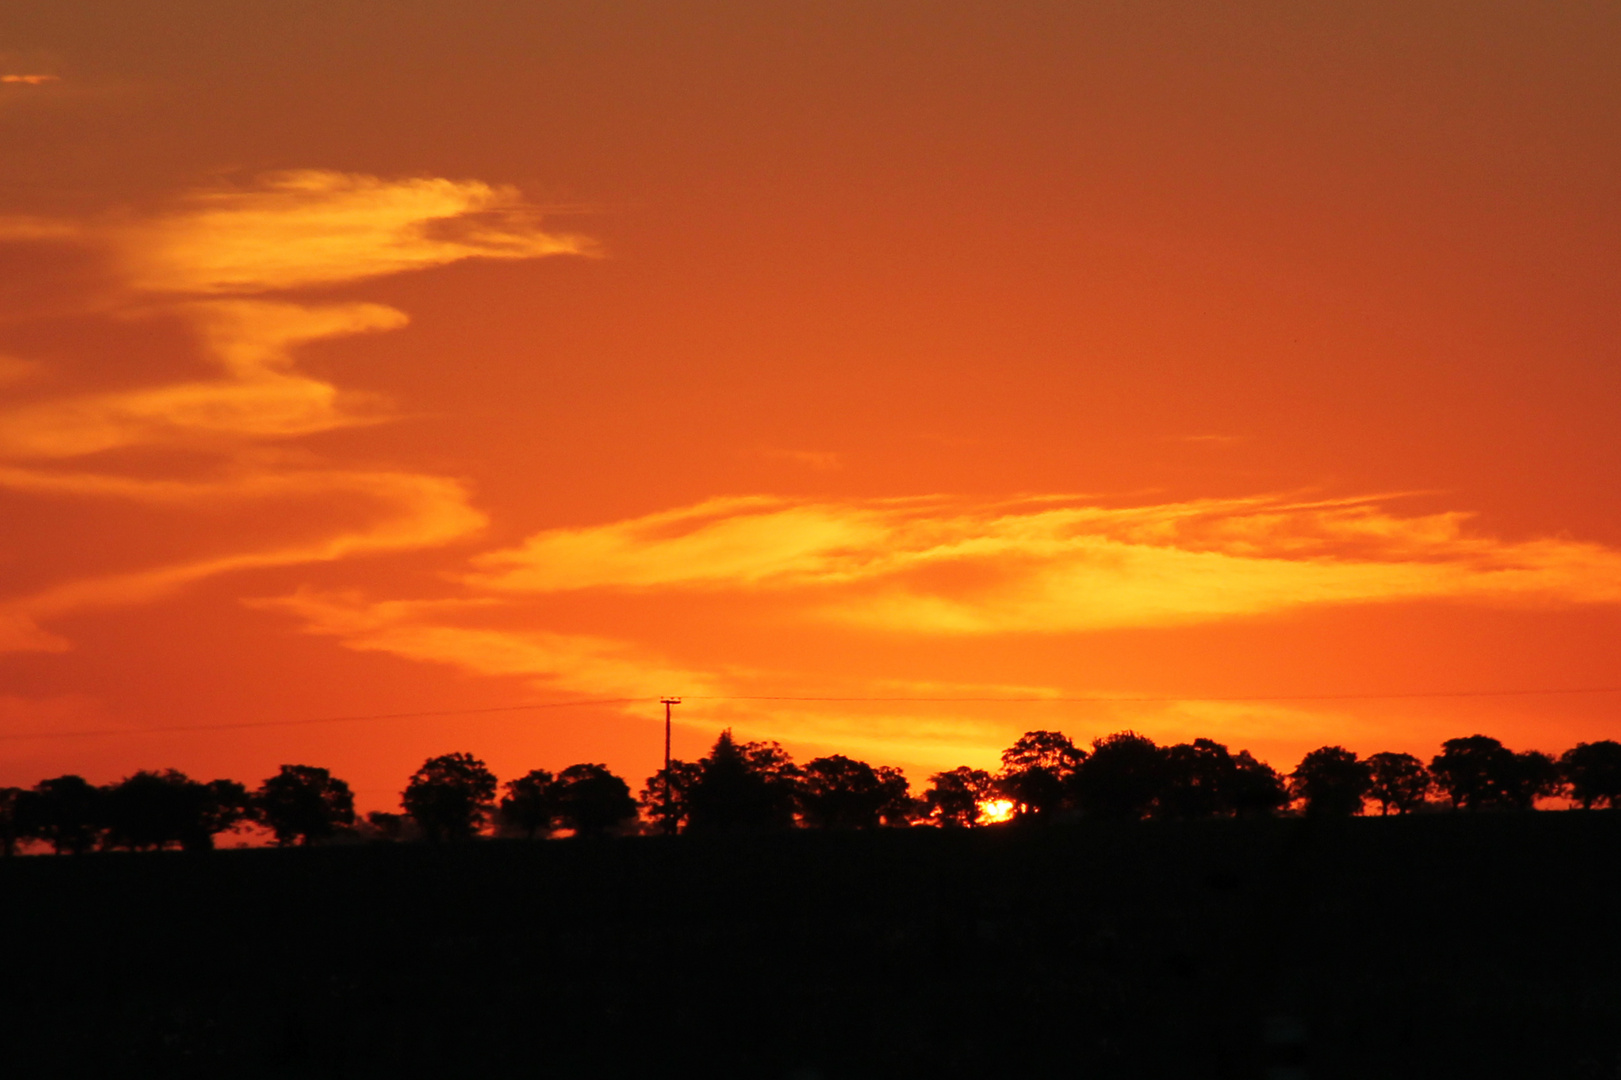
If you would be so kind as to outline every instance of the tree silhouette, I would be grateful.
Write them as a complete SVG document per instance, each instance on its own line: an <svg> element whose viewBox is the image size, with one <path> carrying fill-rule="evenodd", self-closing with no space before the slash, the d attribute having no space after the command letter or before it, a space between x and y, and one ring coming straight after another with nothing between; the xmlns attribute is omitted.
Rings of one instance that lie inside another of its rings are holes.
<svg viewBox="0 0 1621 1080"><path fill-rule="evenodd" d="M1565 787L1563 777L1557 761L1547 754L1534 750L1514 753L1502 786L1502 804L1505 808L1525 810L1534 809L1536 799L1560 794Z"/></svg>
<svg viewBox="0 0 1621 1080"><path fill-rule="evenodd" d="M1422 806L1433 785L1433 779L1421 760L1409 754L1393 752L1380 752L1370 756L1366 761L1371 773L1371 782L1366 795L1380 804L1381 816L1388 815L1393 808L1399 813L1409 813Z"/></svg>
<svg viewBox="0 0 1621 1080"><path fill-rule="evenodd" d="M866 763L840 755L832 755L811 760L802 769L799 791L800 806L806 825L818 828L847 829L874 828L879 825L884 808L894 797L894 793L875 769Z"/></svg>
<svg viewBox="0 0 1621 1080"><path fill-rule="evenodd" d="M551 833L558 811L554 776L549 770L535 769L521 777L507 782L504 787L506 793L498 804L499 819L504 826L522 833L526 839L533 840L538 836L545 837Z"/></svg>
<svg viewBox="0 0 1621 1080"><path fill-rule="evenodd" d="M41 781L19 797L15 809L17 830L20 837L49 842L56 853L83 853L94 846L105 821L105 794L80 776L69 774Z"/></svg>
<svg viewBox="0 0 1621 1080"><path fill-rule="evenodd" d="M131 850L160 850L173 844L191 852L213 849L215 834L232 828L250 815L251 801L243 785L232 780L216 780L209 783L196 782L174 768L161 771L140 771L107 789L105 799L106 845Z"/></svg>
<svg viewBox="0 0 1621 1080"><path fill-rule="evenodd" d="M482 827L492 811L497 780L482 761L466 753L451 753L428 759L410 779L402 797L402 806L428 838L436 842L470 840Z"/></svg>
<svg viewBox="0 0 1621 1080"><path fill-rule="evenodd" d="M885 797L879 807L880 822L885 826L894 827L910 826L918 817L927 815L927 807L919 800L912 797L909 782L901 769L888 766L879 766L876 771Z"/></svg>
<svg viewBox="0 0 1621 1080"><path fill-rule="evenodd" d="M254 807L260 820L271 829L278 845L308 844L331 837L342 827L352 825L355 820L352 792L345 782L334 778L323 768L301 765L281 765L277 775L264 781L254 796Z"/></svg>
<svg viewBox="0 0 1621 1080"><path fill-rule="evenodd" d="M1289 799L1288 787L1283 777L1267 764L1256 759L1246 749L1233 756L1234 770L1229 782L1229 801L1234 812L1240 816L1262 816L1269 815L1288 805Z"/></svg>
<svg viewBox="0 0 1621 1080"><path fill-rule="evenodd" d="M1516 756L1495 738L1477 734L1467 737L1450 739L1443 743L1442 752L1431 760L1430 770L1437 786L1446 793L1454 808L1473 810L1511 805L1514 800L1511 793L1516 784Z"/></svg>
<svg viewBox="0 0 1621 1080"><path fill-rule="evenodd" d="M371 811L366 814L360 829L361 835L370 839L387 842L397 842L409 838L411 821L408 816L384 811Z"/></svg>
<svg viewBox="0 0 1621 1080"><path fill-rule="evenodd" d="M1579 743L1561 756L1559 763L1563 777L1569 786L1571 798L1584 809L1590 809L1596 804L1621 809L1621 743L1611 740L1602 740L1594 743Z"/></svg>
<svg viewBox="0 0 1621 1080"><path fill-rule="evenodd" d="M1190 743L1177 744L1164 749L1161 784L1157 800L1159 812L1168 817L1197 818L1221 815L1232 812L1237 766L1226 746L1208 739L1199 738Z"/></svg>
<svg viewBox="0 0 1621 1080"><path fill-rule="evenodd" d="M1047 818L1061 810L1069 796L1076 770L1088 756L1061 733L1046 731L1032 731L1024 734L1002 754L1002 770L997 781L997 790L1015 804L1015 813L1022 818Z"/></svg>
<svg viewBox="0 0 1621 1080"><path fill-rule="evenodd" d="M923 800L931 816L943 827L971 827L978 824L981 814L981 804L995 793L995 782L988 772L963 766L935 774L930 778L932 786L924 793Z"/></svg>
<svg viewBox="0 0 1621 1080"><path fill-rule="evenodd" d="M21 837L17 811L19 803L25 794L23 789L12 787L0 787L0 855L7 857L14 855L18 841Z"/></svg>
<svg viewBox="0 0 1621 1080"><path fill-rule="evenodd" d="M791 827L794 817L798 772L788 756L776 743L736 743L728 730L723 732L701 765L698 779L688 792L688 827L694 831L758 831Z"/></svg>
<svg viewBox="0 0 1621 1080"><path fill-rule="evenodd" d="M625 781L600 764L576 764L564 769L558 776L553 788L558 820L581 836L594 836L619 827L636 816L637 806Z"/></svg>
<svg viewBox="0 0 1621 1080"><path fill-rule="evenodd" d="M657 826L660 833L673 834L687 825L690 813L689 794L702 776L702 763L671 759L667 786L665 769L661 769L647 779L637 802L647 820Z"/></svg>
<svg viewBox="0 0 1621 1080"><path fill-rule="evenodd" d="M1139 819L1152 807L1161 788L1165 754L1150 738L1131 731L1109 734L1093 741L1093 750L1077 770L1075 776L1076 802L1086 814L1100 818L1129 820Z"/></svg>
<svg viewBox="0 0 1621 1080"><path fill-rule="evenodd" d="M1359 760L1354 752L1338 746L1325 746L1311 751L1304 757L1291 776L1291 784L1294 795L1304 802L1306 814L1313 816L1351 816L1362 812L1364 799L1372 783L1371 769L1367 763Z"/></svg>

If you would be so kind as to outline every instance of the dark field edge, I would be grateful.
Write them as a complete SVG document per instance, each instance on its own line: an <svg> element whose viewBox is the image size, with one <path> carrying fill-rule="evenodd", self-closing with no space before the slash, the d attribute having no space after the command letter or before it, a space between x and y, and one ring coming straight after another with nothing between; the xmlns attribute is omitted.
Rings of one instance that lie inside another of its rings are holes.
<svg viewBox="0 0 1621 1080"><path fill-rule="evenodd" d="M0 862L0 1076L311 1077L861 1077L1621 1077L1621 812L1429 814L1391 819L1093 823L955 832L926 828L847 833L394 845L14 858Z"/></svg>

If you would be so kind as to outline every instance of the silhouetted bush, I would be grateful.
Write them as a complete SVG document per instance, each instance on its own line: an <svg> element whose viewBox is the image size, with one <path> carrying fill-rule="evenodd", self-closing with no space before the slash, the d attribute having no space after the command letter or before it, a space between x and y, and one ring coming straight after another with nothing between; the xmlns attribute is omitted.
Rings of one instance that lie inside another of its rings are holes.
<svg viewBox="0 0 1621 1080"><path fill-rule="evenodd" d="M1580 743L1562 755L1559 763L1564 780L1568 785L1571 798L1584 809L1589 809L1595 805L1606 805L1613 808L1621 808L1621 743L1611 740L1602 740L1594 743Z"/></svg>
<svg viewBox="0 0 1621 1080"><path fill-rule="evenodd" d="M357 832L362 839L378 842L397 842L419 838L420 831L409 816L383 811L371 811L358 823Z"/></svg>
<svg viewBox="0 0 1621 1080"><path fill-rule="evenodd" d="M452 753L428 759L411 778L402 796L402 805L428 839L438 842L468 840L483 827L493 807L497 780L482 761L466 753Z"/></svg>
<svg viewBox="0 0 1621 1080"><path fill-rule="evenodd" d="M600 764L577 764L564 769L558 776L552 788L557 820L564 826L583 836L599 835L622 826L636 817L637 806L625 781Z"/></svg>
<svg viewBox="0 0 1621 1080"><path fill-rule="evenodd" d="M1309 752L1302 760L1291 776L1292 793L1304 803L1305 812L1312 816L1340 817L1360 814L1373 779L1370 765L1358 759L1355 753L1339 746L1325 746Z"/></svg>
<svg viewBox="0 0 1621 1080"><path fill-rule="evenodd" d="M344 781L333 778L327 769L302 765L282 765L277 775L265 780L254 796L253 805L259 820L271 829L278 845L307 844L332 837L341 828L352 825L355 820L352 791Z"/></svg>

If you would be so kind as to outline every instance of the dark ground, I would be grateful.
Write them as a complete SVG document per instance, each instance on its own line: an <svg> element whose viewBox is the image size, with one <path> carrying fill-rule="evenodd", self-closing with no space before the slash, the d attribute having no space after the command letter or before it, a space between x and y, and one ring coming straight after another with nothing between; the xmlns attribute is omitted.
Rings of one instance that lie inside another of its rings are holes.
<svg viewBox="0 0 1621 1080"><path fill-rule="evenodd" d="M1333 823L1281 820L1003 828L955 834L932 829L725 839L490 842L447 848L407 845L11 859L0 864L4 988L0 1000L0 1076L408 1077L925 1077L1621 1077L1621 812L1430 815Z"/></svg>

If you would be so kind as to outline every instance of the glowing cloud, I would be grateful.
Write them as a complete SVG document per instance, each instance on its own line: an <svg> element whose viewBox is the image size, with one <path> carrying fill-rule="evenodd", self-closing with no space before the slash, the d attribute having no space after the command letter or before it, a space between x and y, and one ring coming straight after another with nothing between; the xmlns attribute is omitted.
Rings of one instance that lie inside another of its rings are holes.
<svg viewBox="0 0 1621 1080"><path fill-rule="evenodd" d="M75 457L121 447L207 440L298 436L376 420L341 405L344 397L334 386L293 371L292 346L321 338L396 328L406 323L404 314L386 306L364 303L312 306L252 301L223 301L187 304L181 312L196 323L210 357L225 370L227 378L48 402L0 414L0 457L25 458Z"/></svg>
<svg viewBox="0 0 1621 1080"><path fill-rule="evenodd" d="M448 179L381 180L373 177L314 170L273 175L252 188L195 192L168 212L133 221L90 223L24 218L0 219L0 240L70 242L107 252L120 272L124 299L111 315L179 318L193 329L217 377L47 400L0 412L1 487L15 492L123 500L184 510L236 503L285 504L290 499L329 508L317 514L277 515L323 522L321 534L142 569L92 576L0 603L0 651L56 650L67 644L39 628L37 620L84 608L149 601L194 581L229 572L441 545L485 526L460 481L418 473L319 467L254 449L263 440L282 440L385 419L379 403L298 371L293 351L301 345L342 335L397 329L408 322L404 312L373 303L301 304L242 295L345 282L476 258L522 259L584 251L584 241L543 231L538 213L512 189ZM177 448L209 455L219 462L214 480L131 478L113 462L102 472L63 472L46 468L51 461L154 447ZM22 377L31 365L0 357L0 383Z"/></svg>
<svg viewBox="0 0 1621 1080"><path fill-rule="evenodd" d="M320 170L301 170L271 175L251 189L199 191L172 213L133 225L115 234L115 244L130 283L138 289L163 293L254 293L336 283L432 267L472 258L521 259L586 252L590 245L583 238L544 231L538 209L525 203L516 189L477 182L442 179L383 180L377 177Z"/></svg>
<svg viewBox="0 0 1621 1080"><path fill-rule="evenodd" d="M552 592L583 588L832 590L812 603L825 617L889 630L933 633L1054 632L1182 623L1261 614L1300 606L1436 598L1502 603L1621 603L1621 554L1600 545L1560 539L1513 542L1468 534L1463 513L1399 517L1370 500L1294 502L1274 496L1115 508L1055 497L1012 504L975 504L943 499L809 504L761 497L718 500L603 526L547 531L514 549L482 555L466 582L494 592Z"/></svg>

